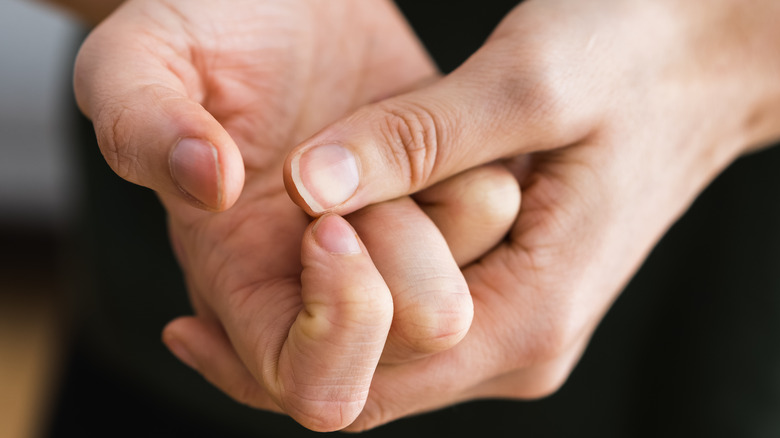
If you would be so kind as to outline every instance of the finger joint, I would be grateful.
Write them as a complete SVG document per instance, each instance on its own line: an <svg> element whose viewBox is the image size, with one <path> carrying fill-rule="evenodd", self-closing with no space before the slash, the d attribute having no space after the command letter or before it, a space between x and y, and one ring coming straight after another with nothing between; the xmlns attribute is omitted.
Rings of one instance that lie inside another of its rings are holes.
<svg viewBox="0 0 780 438"><path fill-rule="evenodd" d="M408 189L410 193L415 192L426 186L431 178L440 151L442 127L442 121L431 111L418 104L406 104L402 106L395 106L384 108L387 115L384 119L383 134L392 154L391 158L404 173L409 185Z"/></svg>

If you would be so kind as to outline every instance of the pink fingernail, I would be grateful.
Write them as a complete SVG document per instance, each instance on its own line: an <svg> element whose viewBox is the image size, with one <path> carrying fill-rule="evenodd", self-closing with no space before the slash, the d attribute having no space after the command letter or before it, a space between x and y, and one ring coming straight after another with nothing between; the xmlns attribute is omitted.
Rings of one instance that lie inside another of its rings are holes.
<svg viewBox="0 0 780 438"><path fill-rule="evenodd" d="M209 208L219 208L222 202L221 185L219 171L218 154L216 148L209 143L199 139L191 138L183 138L177 144L170 155L169 164L171 174L174 181L181 190Z"/></svg>
<svg viewBox="0 0 780 438"><path fill-rule="evenodd" d="M334 144L312 147L294 158L291 164L292 177L300 195L311 209L316 213L321 213L341 204L350 198L355 192L359 183L359 175L356 158L347 148Z"/></svg>
<svg viewBox="0 0 780 438"><path fill-rule="evenodd" d="M362 252L355 232L343 218L335 215L327 215L319 218L313 229L314 236L319 245L332 254L358 254Z"/></svg>

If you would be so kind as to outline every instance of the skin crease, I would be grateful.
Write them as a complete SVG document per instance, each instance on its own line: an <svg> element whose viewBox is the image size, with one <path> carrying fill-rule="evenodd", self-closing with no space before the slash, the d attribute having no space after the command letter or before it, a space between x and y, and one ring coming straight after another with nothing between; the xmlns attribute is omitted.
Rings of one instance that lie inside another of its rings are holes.
<svg viewBox="0 0 780 438"><path fill-rule="evenodd" d="M375 171L361 173L386 182L381 191L362 191L333 211L342 214L424 188L473 165L504 158L510 166L523 160L522 171L517 172L524 196L522 210L507 242L463 270L474 301L474 320L467 336L452 349L405 363L377 366L365 406L350 430L365 430L401 417L476 398L531 398L544 396L558 389L580 356L596 324L655 243L705 185L739 155L778 138L778 61L776 52L778 5L770 0L749 3L733 0L710 2L641 2L547 0L525 2L507 17L484 47L452 75L422 90L361 109L335 127L326 128L302 146L337 140L362 153L360 162ZM213 318L183 319L169 328L188 349L199 372L239 400L268 408L250 384L255 377L246 371L235 337L227 337ZM398 176L409 175L386 158L394 152L376 138L377 126L387 127L388 114L400 112L421 120L420 113L434 115L419 123L443 141L413 182ZM181 233L177 234L183 266L206 266L223 258L237 263L257 254L247 252L198 254L207 260L194 260ZM254 173L248 171L245 191L261 190L251 183ZM163 197L174 218L181 207ZM357 147L374 141L376 155ZM483 122L462 123L466 111ZM467 146L487 143L492 147L473 150ZM303 230L299 227L289 233L290 239ZM172 218L172 228L183 226ZM192 236L205 233L194 228Z"/></svg>
<svg viewBox="0 0 780 438"><path fill-rule="evenodd" d="M475 303L475 318L468 336L453 349L398 367L378 367L364 412L348 430L365 430L407 415L478 398L538 398L554 392L563 383L580 356L598 322L657 241L699 193L723 169L738 156L774 141L780 134L780 58L776 49L780 36L774 23L780 15L777 2L681 2L549 1L525 2L508 15L485 45L460 68L433 86L361 109L301 144L300 150L320 144L339 143L356 153L364 179L353 197L328 211L345 214L377 201L420 189L474 165L503 158L516 167L523 194L523 207L507 242L464 271ZM427 133L419 138L437 140L392 144L383 142L382 130L400 118ZM309 211L292 186L293 198ZM490 143L492 148L473 148L482 142Z"/></svg>
<svg viewBox="0 0 780 438"><path fill-rule="evenodd" d="M322 431L340 429L351 423L361 410L377 361L402 363L451 347L464 337L472 318L472 301L458 266L468 263L498 243L515 220L519 204L519 185L504 166L481 167L439 185L425 201L424 210L459 218L437 227L409 197L371 206L349 220L367 241L358 254L329 253L320 243L335 239L319 235L310 220L288 197L281 178L283 161L290 147L329 122L359 106L410 88L437 75L434 67L393 6L385 1L235 1L231 9L211 2L138 0L127 3L95 30L83 45L76 64L75 87L80 108L94 121L100 147L112 168L126 179L156 189L169 214L170 234L197 316L175 320L164 330L163 339L176 355L237 400L256 407L285 412L309 428ZM166 164L171 146L180 138L204 138L217 152L224 202L215 209L233 208L219 213L208 212L173 185ZM502 199L478 197L461 180L478 189L506 194ZM231 360L230 364L212 366L199 349L208 348L207 355ZM465 198L453 203L449 194L465 191ZM385 262L374 265L369 255ZM335 236L355 235L347 230ZM466 208L475 214L458 214Z"/></svg>

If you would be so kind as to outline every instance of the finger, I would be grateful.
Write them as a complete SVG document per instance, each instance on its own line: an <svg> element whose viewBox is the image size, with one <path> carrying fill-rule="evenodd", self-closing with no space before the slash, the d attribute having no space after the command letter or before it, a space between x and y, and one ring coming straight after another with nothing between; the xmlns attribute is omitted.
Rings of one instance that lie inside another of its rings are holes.
<svg viewBox="0 0 780 438"><path fill-rule="evenodd" d="M412 360L453 347L466 335L471 324L473 307L467 284L442 235L430 219L409 197L402 198L366 207L347 217L364 241L372 259L383 277L392 294L394 311L392 325L382 357L382 363L394 363Z"/></svg>
<svg viewBox="0 0 780 438"><path fill-rule="evenodd" d="M590 125L586 123L574 123L575 118L563 110L553 86L543 87L541 78L533 76L507 62L508 50L502 40L487 44L464 65L432 86L364 107L320 132L294 149L285 162L285 184L293 200L309 213L317 215L327 211L346 214L369 204L413 193L467 169L496 160L524 153L566 145L582 137Z"/></svg>
<svg viewBox="0 0 780 438"><path fill-rule="evenodd" d="M444 237L458 265L462 267L474 261L502 242L516 220L520 206L521 195L518 181L510 171L501 164L492 164L469 170L439 183L414 195L414 199L431 219Z"/></svg>
<svg viewBox="0 0 780 438"><path fill-rule="evenodd" d="M263 281L261 287L246 294L233 292L227 301L230 307L217 309L217 313L239 355L255 378L260 381L283 411L308 428L318 431L338 430L350 424L361 411L367 397L370 384L392 322L393 305L389 290L351 226L343 218L327 214L308 227L303 236L301 256L302 269L299 285L291 281Z"/></svg>
<svg viewBox="0 0 780 438"><path fill-rule="evenodd" d="M169 238L174 255L181 269L190 304L195 314L199 317L209 320L216 320L216 316L204 298L203 289L196 279L194 275L193 265L182 241L180 230L174 223L173 217L169 214L167 224Z"/></svg>
<svg viewBox="0 0 780 438"><path fill-rule="evenodd" d="M277 412L281 411L264 389L242 363L220 325L215 321L197 317L181 317L170 322L163 331L163 342L178 359L201 374L212 384L241 403L257 408Z"/></svg>
<svg viewBox="0 0 780 438"><path fill-rule="evenodd" d="M74 86L79 107L94 123L99 146L107 162L118 175L127 180L165 194L171 194L203 209L222 210L232 205L240 194L244 176L243 163L237 146L220 124L198 101L204 96L199 79L200 75L191 62L187 43L154 35L154 29L136 29L133 21L109 19L92 33L80 50L75 67ZM171 58L183 61L175 63L164 61Z"/></svg>
<svg viewBox="0 0 780 438"><path fill-rule="evenodd" d="M348 426L361 411L392 321L393 303L384 281L356 236L355 232L343 218L331 215L319 219L309 230L303 244L302 261L304 269L301 277L303 308L292 327L279 359L279 379L282 407L291 415L303 424L320 431L336 430Z"/></svg>

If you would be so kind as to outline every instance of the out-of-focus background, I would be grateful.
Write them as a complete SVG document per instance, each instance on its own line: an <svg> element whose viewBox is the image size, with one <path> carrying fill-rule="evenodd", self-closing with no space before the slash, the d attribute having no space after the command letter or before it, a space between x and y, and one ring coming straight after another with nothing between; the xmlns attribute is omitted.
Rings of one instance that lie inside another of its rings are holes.
<svg viewBox="0 0 780 438"><path fill-rule="evenodd" d="M82 31L77 22L68 19L66 15L31 0L3 0L0 4L0 126L2 150L0 161L0 218L4 222L15 222L31 226L58 227L66 220L73 202L72 167L69 162L68 146L63 147L63 129L67 128L63 109L70 92L70 71L75 44Z"/></svg>
<svg viewBox="0 0 780 438"><path fill-rule="evenodd" d="M69 302L62 278L68 274L64 242L68 239L73 213L78 203L77 171L70 153L78 146L69 144L67 112L63 111L70 94L70 75L75 47L84 31L80 24L60 12L32 0L1 0L0 5L0 438L32 438L44 432L62 370L61 362L68 339L65 321Z"/></svg>

